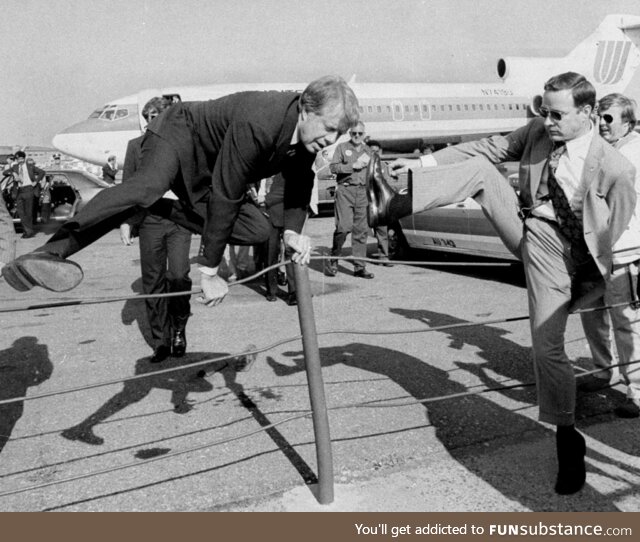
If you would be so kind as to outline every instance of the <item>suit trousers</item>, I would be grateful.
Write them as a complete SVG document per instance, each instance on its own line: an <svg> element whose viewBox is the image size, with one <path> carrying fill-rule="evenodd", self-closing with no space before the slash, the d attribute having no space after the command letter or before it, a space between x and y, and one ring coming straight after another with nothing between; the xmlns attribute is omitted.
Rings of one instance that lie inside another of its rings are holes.
<svg viewBox="0 0 640 542"><path fill-rule="evenodd" d="M160 294L191 290L192 283L189 277L190 267L189 255L191 240L191 232L166 218L152 214L147 214L139 227L140 257L143 291L144 294ZM146 309L154 347L171 344L171 329L184 329L190 314L190 295L145 300Z"/></svg>
<svg viewBox="0 0 640 542"><path fill-rule="evenodd" d="M21 220L21 223L25 233L31 235L35 233L34 216L34 211L35 199L33 186L20 187L19 189L16 201L17 213Z"/></svg>
<svg viewBox="0 0 640 542"><path fill-rule="evenodd" d="M279 262L282 249L284 228L272 225L271 233L268 240L263 246L263 261L266 267L274 265ZM277 279L278 273L278 267L267 271L265 278L265 285L268 294L275 295L279 290ZM295 293L295 282L292 264L288 264L285 266L287 278L288 293ZM285 258L291 256L285 251Z"/></svg>
<svg viewBox="0 0 640 542"><path fill-rule="evenodd" d="M600 368L603 372L593 375L609 381L613 375L611 367L613 360L610 334L612 327L619 360L622 364L640 361L640 310L634 308L628 303L633 297L633 289L637 286L638 272L638 261L629 264L614 266L612 271L611 278L607 283L605 295L600 301L596 301L594 306L614 305L621 304L607 310L581 313L582 322L596 368ZM640 401L640 363L620 366L620 372L627 387L627 397Z"/></svg>
<svg viewBox="0 0 640 542"><path fill-rule="evenodd" d="M367 209L368 203L365 185L349 185L339 184L335 196L335 218L336 228L334 232L331 256L340 256L347 234L351 233L352 253L353 257L366 258L369 229L367 218ZM357 271L365 268L365 263L361 261L354 261L354 269Z"/></svg>
<svg viewBox="0 0 640 542"><path fill-rule="evenodd" d="M0 195L0 268L14 259L16 254L16 249L17 239L12 217L7 209L1 194Z"/></svg>
<svg viewBox="0 0 640 542"><path fill-rule="evenodd" d="M180 166L178 155L171 145L155 134L150 133L144 147L140 167L128 181L102 190L71 220L64 224L39 251L43 251L67 257L84 248L121 224L135 213L137 206L147 208L157 201L172 187L177 195L185 193L184 186L180 186L181 181ZM269 224L267 219L252 203L244 203L241 208L235 223L229 243L239 245L251 245L264 242L268 238ZM170 218L193 232L202 234L204 219L207 215L207 200L195 202L190 209L194 211L192 219L183 214L178 218ZM183 197L181 201L186 208L190 205Z"/></svg>
<svg viewBox="0 0 640 542"><path fill-rule="evenodd" d="M517 258L521 260L522 223L518 216L519 202L516 193L509 183L485 157L474 157L459 163L413 170L410 179L410 191L412 195L412 204L414 213L461 202L468 198L473 198L482 208L484 213L492 224L505 245Z"/></svg>

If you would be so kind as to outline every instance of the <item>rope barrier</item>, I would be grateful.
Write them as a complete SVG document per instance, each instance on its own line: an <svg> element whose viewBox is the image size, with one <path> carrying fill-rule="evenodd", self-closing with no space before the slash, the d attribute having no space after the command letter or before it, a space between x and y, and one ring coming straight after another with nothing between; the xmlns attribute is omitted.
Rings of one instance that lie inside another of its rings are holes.
<svg viewBox="0 0 640 542"><path fill-rule="evenodd" d="M244 356L255 355L288 343L299 340L303 337L300 335L277 342L262 348L200 361L177 367L168 368L123 378L29 396L0 400L0 405L48 397L92 389L194 368L221 362ZM203 290L197 289L192 291L161 294L138 295L115 297L68 300L8 309L0 309L0 312L13 312L89 304L111 303L120 301L137 300L198 294ZM529 315L514 317L462 323L410 330L387 330L381 331L340 329L318 332L318 335L345 334L370 335L385 335L444 331L456 328L512 322L529 319ZM259 428L253 431L184 450L180 450L145 460L145 464L205 449L251 436L285 423L312 415L312 410L301 413ZM0 497L7 496L109 473L141 465L143 463L135 462L41 484L0 493ZM394 404L393 407L422 404L498 391L535 386L534 382L516 384L456 393L443 396L412 400L402 404ZM394 264L404 265L493 267L512 266L513 263L492 262L480 264L465 262L428 262L394 261ZM334 410L375 406L397 399L380 399L335 406L328 410ZM233 286L251 281L269 271L292 262L288 260L268 267L250 276L229 284ZM381 262L374 259L350 257L314 256L312 260L340 259L350 261ZM630 303L620 303L603 307L584 309L574 312L579 313L625 306ZM610 366L614 368L637 364L640 360L635 360L630 362L620 363ZM576 376L577 379L602 371L597 369Z"/></svg>
<svg viewBox="0 0 640 542"><path fill-rule="evenodd" d="M269 424L252 431L183 450L179 450L158 456L145 459L144 462L133 462L58 480L43 483L23 488L0 492L0 498L84 479L144 465L154 462L175 457L225 444L255 435L286 423L311 416L313 412L309 409L300 413ZM403 407L461 398L495 392L536 386L534 381L523 383L493 387L487 387L435 397L420 399L414 399L401 404L393 404L392 407ZM343 404L328 408L330 411L364 407L388 402L399 398L389 398ZM640 359L636 361L612 365L611 368L640 363ZM602 371L598 369L576 376L580 378Z"/></svg>

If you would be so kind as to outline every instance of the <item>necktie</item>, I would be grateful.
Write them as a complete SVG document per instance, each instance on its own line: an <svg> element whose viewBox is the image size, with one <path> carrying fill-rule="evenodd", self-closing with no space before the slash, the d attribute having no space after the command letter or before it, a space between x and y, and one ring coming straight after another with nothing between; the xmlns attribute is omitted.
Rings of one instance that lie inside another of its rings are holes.
<svg viewBox="0 0 640 542"><path fill-rule="evenodd" d="M555 175L560 158L566 150L566 144L561 144L550 153L548 164L548 176L547 180L549 195L551 201L558 221L560 232L570 241L573 255L578 261L582 261L588 257L588 249L584 240L583 227L582 221L575 214L571 208L568 200L564 191L559 185Z"/></svg>

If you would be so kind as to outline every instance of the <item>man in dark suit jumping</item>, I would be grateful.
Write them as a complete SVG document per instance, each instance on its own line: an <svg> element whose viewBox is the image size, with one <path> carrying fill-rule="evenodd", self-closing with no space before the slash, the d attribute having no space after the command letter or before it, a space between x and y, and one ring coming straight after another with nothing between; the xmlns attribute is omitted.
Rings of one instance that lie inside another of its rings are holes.
<svg viewBox="0 0 640 542"><path fill-rule="evenodd" d="M202 221L190 220L186 226L202 235L203 250L199 260L204 301L209 306L218 305L228 292L227 283L216 273L226 244L257 244L265 241L269 231L268 221L254 205L245 203L246 185L282 172L285 179L285 243L295 251L294 262L309 262L311 247L309 238L300 234L305 219L314 177L311 167L316 153L332 143L359 120L358 102L351 89L341 77L326 76L311 82L303 92L242 92L211 101L175 104L149 124L142 146L142 161L134 182L121 184L100 193L71 221L67 222L44 246L7 264L2 271L5 280L15 289L23 291L39 286L55 291L64 291L74 288L83 278L82 268L66 258L90 244L121 223L135 211L135 206L149 207L171 189L186 206L194 210Z"/></svg>

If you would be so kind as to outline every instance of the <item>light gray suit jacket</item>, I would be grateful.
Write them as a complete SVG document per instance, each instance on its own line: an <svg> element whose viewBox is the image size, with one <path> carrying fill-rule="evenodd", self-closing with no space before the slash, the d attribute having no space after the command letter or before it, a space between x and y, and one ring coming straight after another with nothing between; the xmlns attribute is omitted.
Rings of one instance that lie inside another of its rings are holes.
<svg viewBox="0 0 640 542"><path fill-rule="evenodd" d="M634 166L596 133L589 149L583 172L583 181L588 185L583 202L583 224L585 241L600 271L605 278L609 277L612 265L612 247L626 228L634 211L636 199ZM547 159L554 145L544 129L544 119L537 118L506 136L495 136L446 148L433 154L439 165L456 163L475 156L484 156L493 164L509 161L520 161L519 176L520 199L523 207L530 207L539 204L535 197L545 172Z"/></svg>

